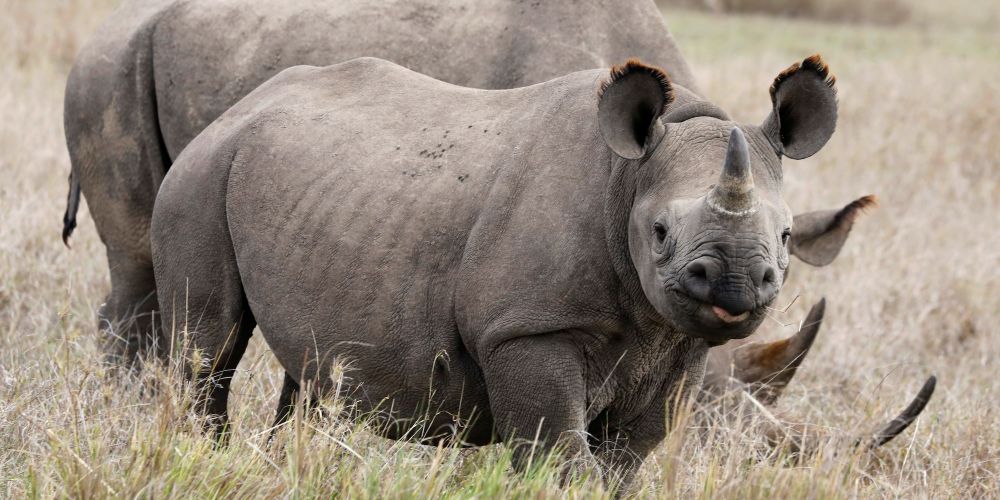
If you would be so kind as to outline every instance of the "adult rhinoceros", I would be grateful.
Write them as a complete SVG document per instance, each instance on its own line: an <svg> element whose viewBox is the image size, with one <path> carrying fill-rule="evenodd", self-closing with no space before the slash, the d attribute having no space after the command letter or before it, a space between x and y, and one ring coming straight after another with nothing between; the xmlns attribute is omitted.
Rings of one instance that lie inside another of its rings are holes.
<svg viewBox="0 0 1000 500"><path fill-rule="evenodd" d="M780 74L771 88L773 111L760 126L737 123L681 86L671 84L664 70L634 61L610 69L577 72L534 86L497 92L453 86L379 59L364 58L324 68L298 67L285 70L232 107L188 146L165 177L153 214L151 235L159 302L167 325L185 328L204 368L192 370L204 392L204 408L218 426L225 425L229 381L256 325L288 374L329 393L336 386L358 412L382 411L388 438L411 437L409 419L424 418L422 439L436 440L460 433L468 444L541 440L547 448L561 442L573 453L627 477L667 432L673 405L701 382L708 347L752 334L780 290L789 256L792 216L781 195L782 157L805 158L820 149L834 131L837 102L824 63L813 57ZM351 367L340 386L329 378L335 361ZM186 310L197 311L198 319L184 325ZM522 463L526 446L514 453Z"/></svg>
<svg viewBox="0 0 1000 500"><path fill-rule="evenodd" d="M159 185L175 158L194 136L248 92L283 68L300 64L327 65L362 56L377 56L458 85L481 88L511 88L540 82L575 71L600 67L634 56L663 68L699 102L696 83L652 0L602 0L530 2L449 0L429 2L355 0L280 2L241 0L195 2L180 0L128 0L108 19L77 58L66 88L65 128L73 169L70 196L63 235L67 239L74 227L81 188L107 252L112 289L99 313L99 323L107 335L109 355L130 362L151 342L151 321L156 302L148 233L153 204ZM860 207L850 204L842 210L811 214L792 225L792 253L818 266L830 262L843 243ZM708 381L728 380L729 366L762 366L761 360L714 349L710 366L719 374ZM787 360L800 360L806 351L791 348L809 344L797 343L782 351L771 349L764 365L788 368ZM697 105L688 111L692 117L702 112Z"/></svg>

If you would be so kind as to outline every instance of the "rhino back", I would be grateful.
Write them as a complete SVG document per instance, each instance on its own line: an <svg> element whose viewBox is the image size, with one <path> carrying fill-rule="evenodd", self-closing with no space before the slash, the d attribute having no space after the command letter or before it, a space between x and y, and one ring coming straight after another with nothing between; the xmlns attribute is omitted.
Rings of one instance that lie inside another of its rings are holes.
<svg viewBox="0 0 1000 500"><path fill-rule="evenodd" d="M289 373L314 372L303 364L303 353L336 354L367 374L368 391L389 393L402 385L423 394L435 361L446 357L454 385L434 389L440 394L469 392L469 381L481 376L475 364L477 348L492 325L514 326L525 334L597 324L614 314L613 277L608 269L602 215L608 161L594 123L597 71L585 72L536 86L508 91L469 90L445 84L382 61L363 59L324 69L296 68L283 73L233 108L223 119L255 109L250 120L240 121L226 199L228 222L247 298L267 341Z"/></svg>
<svg viewBox="0 0 1000 500"><path fill-rule="evenodd" d="M694 89L693 78L652 0L603 0L539 2L514 2L497 0L387 1L376 0L276 2L223 0L212 2L177 1L159 21L155 33L157 103L167 149L173 158L204 127L255 87L283 69L296 65L324 66L366 56L384 58L441 80L466 87L500 89L534 84L575 71L605 67L635 56L668 69L675 81Z"/></svg>

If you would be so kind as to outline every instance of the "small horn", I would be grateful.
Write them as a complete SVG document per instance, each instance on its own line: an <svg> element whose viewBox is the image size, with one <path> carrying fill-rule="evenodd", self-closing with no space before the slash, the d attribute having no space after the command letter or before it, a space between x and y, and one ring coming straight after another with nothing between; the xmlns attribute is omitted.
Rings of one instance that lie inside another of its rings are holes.
<svg viewBox="0 0 1000 500"><path fill-rule="evenodd" d="M820 451L825 440L822 433L806 424L784 422L772 415L764 406L750 398L750 400L766 419L763 434L773 447L786 453L788 457L793 459L793 464L800 464ZM936 377L932 375L926 381L916 396L903 411L880 430L868 436L853 440L853 449L862 448L866 453L887 443L900 434L911 425L922 412L933 395L936 385Z"/></svg>
<svg viewBox="0 0 1000 500"><path fill-rule="evenodd" d="M751 344L737 351L734 357L734 376L748 385L748 389L764 404L773 404L793 377L812 346L821 326L825 310L825 297L812 307L798 332L792 336L782 340L765 344Z"/></svg>
<svg viewBox="0 0 1000 500"><path fill-rule="evenodd" d="M722 172L718 182L709 193L708 202L712 208L725 214L732 215L748 215L756 211L757 201L754 191L754 183L750 165L749 149L745 136L738 127L734 127L731 132L726 156Z"/></svg>
<svg viewBox="0 0 1000 500"><path fill-rule="evenodd" d="M936 386L936 377L932 374L925 382L918 394L900 414L879 431L875 433L867 443L866 448L870 450L886 444L906 429L921 413L932 396ZM856 445L863 445L862 439Z"/></svg>

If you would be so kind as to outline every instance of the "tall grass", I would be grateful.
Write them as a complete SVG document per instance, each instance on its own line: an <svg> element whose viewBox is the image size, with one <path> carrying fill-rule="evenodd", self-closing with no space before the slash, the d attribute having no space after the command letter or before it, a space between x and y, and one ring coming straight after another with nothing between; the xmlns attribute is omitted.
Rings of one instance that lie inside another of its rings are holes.
<svg viewBox="0 0 1000 500"><path fill-rule="evenodd" d="M635 487L639 496L730 497L979 497L1000 495L1000 423L994 408L1000 394L995 362L1000 353L994 318L1000 304L1000 235L995 214L1000 213L1000 99L994 91L1000 68L992 53L998 38L992 32L863 27L670 12L667 18L709 96L742 121L760 121L768 110L767 85L780 68L815 51L822 51L839 77L841 116L837 133L824 151L807 161L785 163L787 198L795 211L833 207L870 192L881 196L881 209L859 223L844 253L830 268L813 270L796 263L782 302L803 296L780 320L789 324L804 317L806 306L824 294L830 302L818 344L775 411L780 418L810 424L822 451L799 464L773 454L759 431L762 422L739 417L740 406L710 405L694 409L647 461ZM231 401L233 432L229 447L215 448L190 409L191 394L170 367L145 372L144 378L113 384L98 360L94 311L109 287L103 251L85 207L70 251L58 240L69 166L62 135L61 97L68 62L114 1L0 0L0 111L0 406L0 495L7 497L309 497L339 494L363 497L607 497L609 492L591 477L560 486L557 459L543 460L526 476L510 473L510 449L500 446L472 449L426 447L377 439L366 425L314 417L295 419L278 433L272 448L266 442L282 375L265 346L255 339L239 368ZM939 375L939 390L916 426L873 455L854 454L840 442L870 430L901 408L929 371ZM793 328L772 322L760 337L787 336ZM152 383L161 389L154 394L139 389Z"/></svg>

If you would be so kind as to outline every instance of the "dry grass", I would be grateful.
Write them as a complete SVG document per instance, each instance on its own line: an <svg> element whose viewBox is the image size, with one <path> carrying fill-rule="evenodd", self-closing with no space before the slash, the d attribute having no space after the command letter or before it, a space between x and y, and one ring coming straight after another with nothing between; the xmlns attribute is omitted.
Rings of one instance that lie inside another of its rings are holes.
<svg viewBox="0 0 1000 500"><path fill-rule="evenodd" d="M993 53L999 38L990 32L913 27L890 29L673 13L667 17L709 95L740 119L758 122L767 110L767 85L774 74L795 59L821 49L840 78L841 123L830 145L814 159L786 164L790 204L798 211L834 206L872 191L881 197L883 208L860 223L842 257L829 268L814 270L797 265L784 296L803 296L782 320L801 320L807 305L824 294L830 302L824 331L778 410L831 435L853 435L902 406L927 372L939 375L939 390L916 426L870 459L829 449L805 465L789 469L775 460L756 460L764 446L749 424L697 415L686 425L712 423L707 430L674 433L646 465L639 485L642 495L698 497L979 497L1000 495L1000 422L994 408L1000 392L996 371L1000 345L992 320L1000 305L1000 235L995 214L1000 213L1000 100L995 91L1000 69ZM264 440L280 378L266 347L254 340L238 375L232 403L236 423L231 447L217 450L199 434L186 409L187 395L168 372L148 375L166 383L155 397L107 382L96 353L94 309L108 287L103 252L89 217L84 214L71 252L60 246L59 233L69 167L61 130L61 96L67 62L113 1L0 0L0 105L5 119L0 122L0 379L0 494L6 497L37 496L111 497L160 496L313 497L339 493L360 496L548 496L599 497L607 494L592 481L582 480L561 491L553 467L544 464L527 476L511 475L505 448L463 451L400 444L372 437L361 425L301 419L278 436L279 450L265 451ZM786 335L790 330L771 323L763 336ZM942 27L963 21L943 17Z"/></svg>
<svg viewBox="0 0 1000 500"><path fill-rule="evenodd" d="M659 0L661 5L699 9L719 13L759 14L842 22L894 25L907 21L911 15L911 9L904 0Z"/></svg>

